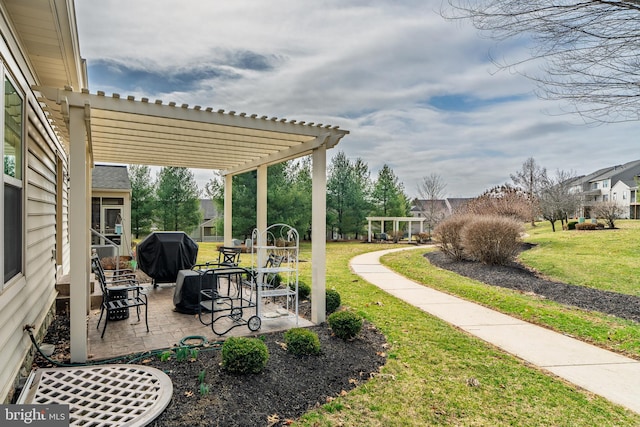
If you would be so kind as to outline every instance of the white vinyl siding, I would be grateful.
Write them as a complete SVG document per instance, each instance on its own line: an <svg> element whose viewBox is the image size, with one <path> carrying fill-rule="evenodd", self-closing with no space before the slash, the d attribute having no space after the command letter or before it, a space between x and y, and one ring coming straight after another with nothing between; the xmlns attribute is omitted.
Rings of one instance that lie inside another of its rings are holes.
<svg viewBox="0 0 640 427"><path fill-rule="evenodd" d="M44 130L43 115L36 114L29 102L27 108L26 138L25 197L25 242L24 279L22 283L9 286L0 296L0 348L3 348L3 363L0 367L0 402L5 400L32 345L28 337L22 329L25 324L34 324L37 331L41 326L55 301L56 263L54 256L56 245L56 165L54 143Z"/></svg>
<svg viewBox="0 0 640 427"><path fill-rule="evenodd" d="M15 86L23 94L22 155L22 182L22 272L0 288L0 347L2 351L2 362L0 366L0 403L7 401L28 355L34 350L30 340L23 330L25 324L34 325L36 331L41 330L55 302L57 240L62 242L62 264L69 267L67 186L63 179L63 187L59 189L58 180L57 156L61 158L64 171L66 167L66 155L60 143L56 140L47 120L27 83L16 79ZM62 230L58 230L58 211L61 216ZM3 71L9 72L8 61L4 62ZM59 199L64 203L61 209L56 208ZM4 224L1 233L4 237ZM58 232L62 234L58 240Z"/></svg>

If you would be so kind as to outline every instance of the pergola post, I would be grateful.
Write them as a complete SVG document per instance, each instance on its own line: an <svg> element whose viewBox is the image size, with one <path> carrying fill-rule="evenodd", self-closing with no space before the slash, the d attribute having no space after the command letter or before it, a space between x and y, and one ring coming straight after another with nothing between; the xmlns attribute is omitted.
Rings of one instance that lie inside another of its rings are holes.
<svg viewBox="0 0 640 427"><path fill-rule="evenodd" d="M267 172L268 168L267 165L262 165L257 168L257 195L256 218L256 226L259 232L264 232L267 227L267 193L268 183Z"/></svg>
<svg viewBox="0 0 640 427"><path fill-rule="evenodd" d="M87 306L89 279L89 232L90 222L88 216L90 210L87 205L90 200L90 188L87 171L89 171L86 135L85 118L85 109L78 107L69 107L70 170L69 206L70 204L69 214L70 259L73 260L70 266L70 362L75 363L86 363L88 353L87 330Z"/></svg>
<svg viewBox="0 0 640 427"><path fill-rule="evenodd" d="M232 175L228 174L225 175L224 194L224 214L223 212L224 230L223 232L224 236L224 246L231 246L232 242Z"/></svg>
<svg viewBox="0 0 640 427"><path fill-rule="evenodd" d="M323 323L326 319L326 241L326 147L324 144L312 151L312 268L312 294L311 321L315 324Z"/></svg>

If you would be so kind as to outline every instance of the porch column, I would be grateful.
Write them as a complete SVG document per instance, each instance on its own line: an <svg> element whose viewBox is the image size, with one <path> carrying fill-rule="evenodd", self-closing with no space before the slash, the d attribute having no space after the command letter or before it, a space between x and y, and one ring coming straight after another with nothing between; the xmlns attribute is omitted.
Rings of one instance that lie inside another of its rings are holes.
<svg viewBox="0 0 640 427"><path fill-rule="evenodd" d="M87 336L87 307L90 257L88 244L89 240L89 224L87 208L88 203L88 175L86 131L84 108L69 107L70 159L69 222L70 250L70 259L73 261L70 266L70 362L75 363L86 363L88 353Z"/></svg>
<svg viewBox="0 0 640 427"><path fill-rule="evenodd" d="M311 321L315 324L320 324L326 320L326 297L325 293L326 289L326 147L324 144L313 150L312 157L312 273Z"/></svg>
<svg viewBox="0 0 640 427"><path fill-rule="evenodd" d="M262 233L266 230L267 226L267 190L268 186L267 169L268 169L267 165L262 165L257 168L257 183L256 226L259 232Z"/></svg>
<svg viewBox="0 0 640 427"><path fill-rule="evenodd" d="M371 243L372 232L371 225L371 221L372 220L368 219L368 243Z"/></svg>
<svg viewBox="0 0 640 427"><path fill-rule="evenodd" d="M224 219L223 217L224 225L224 246L231 246L232 244L232 179L232 175L225 175L224 194Z"/></svg>

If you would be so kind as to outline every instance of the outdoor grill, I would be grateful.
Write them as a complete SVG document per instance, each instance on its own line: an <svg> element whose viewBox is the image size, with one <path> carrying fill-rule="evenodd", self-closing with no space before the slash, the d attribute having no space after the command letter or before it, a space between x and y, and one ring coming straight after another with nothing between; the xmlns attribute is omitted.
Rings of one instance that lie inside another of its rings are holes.
<svg viewBox="0 0 640 427"><path fill-rule="evenodd" d="M196 263L198 251L198 244L184 232L153 232L137 245L137 257L138 267L152 279L155 287L158 283L175 283L179 270L187 270L193 268Z"/></svg>

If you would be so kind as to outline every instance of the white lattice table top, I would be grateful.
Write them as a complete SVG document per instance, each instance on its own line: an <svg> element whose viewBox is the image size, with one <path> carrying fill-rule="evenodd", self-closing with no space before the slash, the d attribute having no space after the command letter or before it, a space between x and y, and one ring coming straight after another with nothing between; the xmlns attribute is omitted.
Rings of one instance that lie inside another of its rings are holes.
<svg viewBox="0 0 640 427"><path fill-rule="evenodd" d="M124 365L103 365L66 368L50 368L37 370L30 386L22 394L19 402L26 404L68 404L70 412L70 426L79 426L103 427L112 426L145 426L162 413L172 399L173 387L170 378L160 370L148 366Z"/></svg>

